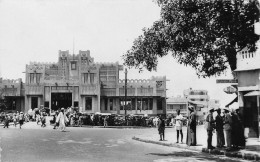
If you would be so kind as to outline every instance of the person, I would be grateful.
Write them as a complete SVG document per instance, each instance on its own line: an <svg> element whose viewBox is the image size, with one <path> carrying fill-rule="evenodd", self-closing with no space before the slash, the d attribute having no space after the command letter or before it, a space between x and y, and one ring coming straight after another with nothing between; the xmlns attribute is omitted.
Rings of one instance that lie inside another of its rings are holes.
<svg viewBox="0 0 260 162"><path fill-rule="evenodd" d="M212 149L216 148L212 146L212 139L214 127L215 122L213 118L214 107L213 109L212 106L209 110L209 113L206 118L206 122L207 128L206 126L207 132L207 137L208 135L207 142L207 149Z"/></svg>
<svg viewBox="0 0 260 162"><path fill-rule="evenodd" d="M40 114L36 114L36 120L37 126L40 121Z"/></svg>
<svg viewBox="0 0 260 162"><path fill-rule="evenodd" d="M20 112L19 118L19 122L20 128L20 130L24 122L24 118L25 120L23 112Z"/></svg>
<svg viewBox="0 0 260 162"><path fill-rule="evenodd" d="M63 132L65 132L66 124L68 121L68 119L65 113L65 112L64 108L61 108L61 111L58 116L56 120L56 123L59 123L59 129Z"/></svg>
<svg viewBox="0 0 260 162"><path fill-rule="evenodd" d="M215 119L216 125L216 132L217 144L217 148L221 148L224 147L225 143L225 141L223 129L223 117L221 115L221 110L219 107L217 110L216 108L217 114L217 115Z"/></svg>
<svg viewBox="0 0 260 162"><path fill-rule="evenodd" d="M236 149L240 146L243 147L245 146L245 139L243 129L244 131L242 124L243 124L241 118L242 117L238 115L239 111L239 109L236 109L231 112L232 116L232 122L231 139L232 139L231 143L232 147Z"/></svg>
<svg viewBox="0 0 260 162"><path fill-rule="evenodd" d="M57 124L56 120L59 114L59 113L58 109L55 113L55 115L53 117L54 125L53 129L56 129L57 125L58 127L58 122Z"/></svg>
<svg viewBox="0 0 260 162"><path fill-rule="evenodd" d="M187 133L186 145L187 144L189 146L196 146L197 142L196 144L197 140L196 142L196 115L194 111L194 107L193 106L189 106L188 108L190 112L189 116L188 117Z"/></svg>
<svg viewBox="0 0 260 162"><path fill-rule="evenodd" d="M5 115L4 123L4 127L3 128L5 128L5 127L8 128L9 127L9 123L10 119L8 114Z"/></svg>
<svg viewBox="0 0 260 162"><path fill-rule="evenodd" d="M14 127L16 127L17 123L17 117L15 112L13 115L13 119Z"/></svg>
<svg viewBox="0 0 260 162"><path fill-rule="evenodd" d="M108 118L108 116L105 116L104 119L104 128L106 128L108 124L107 122Z"/></svg>
<svg viewBox="0 0 260 162"><path fill-rule="evenodd" d="M46 115L48 115L44 112L42 112L41 121L42 124L41 127L46 127Z"/></svg>
<svg viewBox="0 0 260 162"><path fill-rule="evenodd" d="M240 114L240 110L238 107L235 111L237 115L238 121L238 133L237 131L238 139L238 144L237 142L238 147L240 147L244 148L245 146L245 142L246 142L244 134L244 125L242 115Z"/></svg>
<svg viewBox="0 0 260 162"><path fill-rule="evenodd" d="M179 143L179 132L181 136L181 143L183 143L183 134L182 130L183 122L182 124L183 118L184 117L180 114L180 110L178 108L177 113L177 115L175 119L176 121L175 127L177 132L177 142L175 143Z"/></svg>
<svg viewBox="0 0 260 162"><path fill-rule="evenodd" d="M229 110L228 108L224 108L224 125L223 127L225 132L225 136L226 142L227 150L230 150L231 148L231 138L232 122L232 118L230 114L229 115Z"/></svg>
<svg viewBox="0 0 260 162"><path fill-rule="evenodd" d="M158 130L160 137L160 141L164 140L163 141L165 140L164 131L165 133L165 123L162 117L163 116L160 116L158 122Z"/></svg>

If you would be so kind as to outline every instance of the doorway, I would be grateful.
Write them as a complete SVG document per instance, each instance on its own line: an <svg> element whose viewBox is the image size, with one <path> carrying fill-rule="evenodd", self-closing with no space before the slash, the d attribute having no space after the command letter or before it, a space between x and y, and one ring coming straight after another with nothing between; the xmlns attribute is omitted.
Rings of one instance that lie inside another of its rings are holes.
<svg viewBox="0 0 260 162"><path fill-rule="evenodd" d="M63 107L64 108L71 107L72 105L72 93L52 93L51 96L51 109L55 111Z"/></svg>
<svg viewBox="0 0 260 162"><path fill-rule="evenodd" d="M31 97L31 109L34 110L36 108L38 108L38 97Z"/></svg>

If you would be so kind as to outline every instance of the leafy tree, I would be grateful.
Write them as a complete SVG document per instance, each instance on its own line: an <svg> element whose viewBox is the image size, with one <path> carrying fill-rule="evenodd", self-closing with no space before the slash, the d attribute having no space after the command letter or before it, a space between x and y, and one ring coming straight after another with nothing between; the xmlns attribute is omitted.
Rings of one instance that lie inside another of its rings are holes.
<svg viewBox="0 0 260 162"><path fill-rule="evenodd" d="M258 0L171 0L156 0L161 9L161 18L154 23L152 27L143 29L143 35L136 38L131 49L126 52L123 56L124 64L130 68L133 67L141 69L145 68L151 71L156 69L158 62L158 58L170 54L181 64L188 65L195 68L198 76L207 77L214 75L219 75L229 67L230 67L232 71L236 69L236 53L246 47L251 51L256 51L255 43L258 39L258 36L254 32L254 23L259 20Z"/></svg>

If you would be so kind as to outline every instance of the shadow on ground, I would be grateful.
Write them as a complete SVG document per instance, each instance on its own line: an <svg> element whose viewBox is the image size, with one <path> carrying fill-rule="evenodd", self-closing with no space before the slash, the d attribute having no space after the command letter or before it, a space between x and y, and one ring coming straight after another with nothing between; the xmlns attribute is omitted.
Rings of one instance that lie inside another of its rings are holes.
<svg viewBox="0 0 260 162"><path fill-rule="evenodd" d="M236 162L241 160L239 159L237 159L233 158L233 159L225 157L225 156L218 155L216 156L208 154L202 153L200 151L200 153L188 151L175 151L177 152L167 153L150 153L146 155L152 155L161 156L169 158L172 157L172 158L177 157L182 158L180 157L187 158L188 162L189 161L188 158L197 159L195 160L208 162L209 161L228 162Z"/></svg>

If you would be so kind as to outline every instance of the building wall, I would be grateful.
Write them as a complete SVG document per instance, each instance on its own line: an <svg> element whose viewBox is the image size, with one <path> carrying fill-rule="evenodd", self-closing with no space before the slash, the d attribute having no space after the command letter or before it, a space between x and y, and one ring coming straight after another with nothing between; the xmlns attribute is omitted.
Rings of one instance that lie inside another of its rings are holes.
<svg viewBox="0 0 260 162"><path fill-rule="evenodd" d="M31 109L31 96L38 96L40 105L49 102L49 108L52 108L52 93L72 93L71 105L73 106L75 102L78 102L79 110L91 113L100 112L120 113L121 114L119 98L124 98L125 94L125 80L119 80L119 71L123 70L123 67L117 63L95 63L93 58L90 55L90 51L79 51L79 54L73 55L69 54L69 51L59 51L59 59L58 63L39 63L33 62L27 65L26 64L25 103L26 110ZM143 80L139 80L127 79L127 98L147 98L149 97L153 99L153 107L149 110L143 110L139 111L135 109L128 113L149 114L166 114L166 104L165 100L166 96L166 76L163 77L152 77L151 79ZM105 110L105 103L104 98L113 99L113 110L109 109ZM92 97L92 110L86 110L86 97ZM161 110L157 110L157 99L159 99L162 108Z"/></svg>
<svg viewBox="0 0 260 162"><path fill-rule="evenodd" d="M259 65L260 57L260 52L259 48L260 43L259 40L256 44L257 48L256 52L249 52L247 48L246 48L241 51L237 53L237 69L235 70L237 79L238 79L238 100L240 113L242 114L244 121L245 130L249 130L248 131L247 137L259 137L260 139L260 124L259 126L260 118L260 110L259 95L256 94L259 92L260 78L260 63ZM246 95L253 92L257 92L254 94L251 96Z"/></svg>

